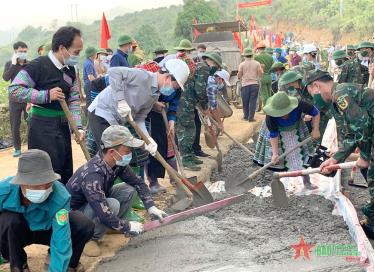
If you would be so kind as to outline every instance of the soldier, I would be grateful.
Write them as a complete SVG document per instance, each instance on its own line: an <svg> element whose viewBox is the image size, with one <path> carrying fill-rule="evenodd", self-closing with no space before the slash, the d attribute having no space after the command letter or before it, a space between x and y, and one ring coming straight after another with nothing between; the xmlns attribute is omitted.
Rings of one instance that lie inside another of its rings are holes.
<svg viewBox="0 0 375 272"><path fill-rule="evenodd" d="M333 53L333 58L336 64L341 70L340 74L338 76L337 83L347 83L366 84L368 81L368 75L367 68L360 63L357 58L350 60L349 61L348 56L344 50L338 50Z"/></svg>
<svg viewBox="0 0 375 272"><path fill-rule="evenodd" d="M197 158L192 147L195 135L194 112L195 106L198 105L206 112L208 108L207 85L209 76L214 74L217 70L221 68L222 62L220 55L214 52L202 54L203 61L197 64L193 77L189 78L185 85L185 92L181 95L180 105L177 114L177 124L176 129L182 157L183 166L191 170L198 171L201 169L196 165L204 163Z"/></svg>
<svg viewBox="0 0 375 272"><path fill-rule="evenodd" d="M374 220L373 213L373 178L374 174L373 169L373 111L373 89L368 88L362 89L361 85L346 83L340 84L334 83L332 78L326 71L317 70L309 72L307 79L307 88L319 108L327 107L335 119L338 130L339 140L339 150L329 159L321 164L321 169L324 174L326 166L342 162L358 147L360 150L360 156L356 163L359 168L368 168L367 176L367 180L370 190L370 202L361 209L366 216L365 220L361 221L361 224L367 234L373 237Z"/></svg>
<svg viewBox="0 0 375 272"><path fill-rule="evenodd" d="M350 59L354 59L356 55L355 54L357 47L358 46L351 45L347 45L346 48L346 52L349 60Z"/></svg>
<svg viewBox="0 0 375 272"><path fill-rule="evenodd" d="M373 63L373 59L374 57L373 53L374 45L373 43L364 41L365 42L362 42L358 45L357 50L359 50L359 54L358 56L361 61L361 64L367 67L369 66L369 64Z"/></svg>
<svg viewBox="0 0 375 272"><path fill-rule="evenodd" d="M273 63L273 59L271 55L270 55L265 52L266 46L264 42L261 42L257 44L257 54L254 59L260 63L262 67L263 71L263 75L261 78L260 94L263 106L264 105L265 105L268 98L272 96L272 80L270 72Z"/></svg>

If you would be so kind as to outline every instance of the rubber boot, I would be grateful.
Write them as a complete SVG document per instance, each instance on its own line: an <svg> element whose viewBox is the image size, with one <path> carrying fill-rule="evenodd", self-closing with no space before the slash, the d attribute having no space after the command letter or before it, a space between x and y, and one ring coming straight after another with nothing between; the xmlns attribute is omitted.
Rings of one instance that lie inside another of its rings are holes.
<svg viewBox="0 0 375 272"><path fill-rule="evenodd" d="M183 158L182 161L183 167L189 170L196 171L200 171L201 169L201 167L197 166L195 162L193 162L193 160L191 158L187 157L185 158Z"/></svg>
<svg viewBox="0 0 375 272"><path fill-rule="evenodd" d="M126 216L126 220L130 221L134 221L142 223L144 222L144 218L140 216L131 208L130 208L127 213Z"/></svg>
<svg viewBox="0 0 375 272"><path fill-rule="evenodd" d="M140 198L137 192L134 193L136 194L133 198L132 204L132 208L134 208L136 210L144 210L146 209L143 202Z"/></svg>

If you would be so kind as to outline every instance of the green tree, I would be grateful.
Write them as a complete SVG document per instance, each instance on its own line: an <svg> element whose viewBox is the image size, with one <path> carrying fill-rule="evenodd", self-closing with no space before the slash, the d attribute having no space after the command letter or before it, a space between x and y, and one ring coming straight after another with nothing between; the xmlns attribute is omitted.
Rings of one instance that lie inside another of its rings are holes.
<svg viewBox="0 0 375 272"><path fill-rule="evenodd" d="M194 18L200 23L209 23L221 20L220 19L220 14L219 10L217 6L214 2L207 2L203 0L185 0L183 9L178 15L175 30L175 35L182 38L191 39L192 31L192 24Z"/></svg>
<svg viewBox="0 0 375 272"><path fill-rule="evenodd" d="M147 54L151 53L156 47L164 45L159 35L157 30L151 25L142 25L136 32L135 37L134 35L135 40L139 43L140 46L145 52Z"/></svg>

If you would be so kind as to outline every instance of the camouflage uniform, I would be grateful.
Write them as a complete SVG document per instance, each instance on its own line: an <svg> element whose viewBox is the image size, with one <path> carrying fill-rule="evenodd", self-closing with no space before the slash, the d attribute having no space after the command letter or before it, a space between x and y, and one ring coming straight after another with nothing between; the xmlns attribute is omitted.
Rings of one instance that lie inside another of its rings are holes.
<svg viewBox="0 0 375 272"><path fill-rule="evenodd" d="M314 101L312 96L310 95L305 87L305 83L307 75L308 72L315 69L315 66L311 63L306 63L296 66L295 66L290 70L293 70L303 76L302 85L303 88L300 93L300 98L304 101L314 105ZM320 138L316 141L320 144L325 131L329 120L333 117L327 108L321 108L319 109L320 113L320 124L319 122Z"/></svg>
<svg viewBox="0 0 375 272"><path fill-rule="evenodd" d="M373 200L374 196L373 187L374 171L373 148L373 114L374 110L373 105L373 89L367 88L362 89L362 86L357 84L344 83L335 85L333 93L333 103L331 104L330 111L335 118L341 141L339 141L339 150L333 157L340 162L344 161L358 146L360 150L360 156L365 160L371 162L367 174L367 181L369 186L370 198L370 202L363 207L362 210L369 220L368 226L373 231L374 209L373 211L374 204Z"/></svg>
<svg viewBox="0 0 375 272"><path fill-rule="evenodd" d="M368 68L361 64L357 57L356 58L351 60L345 61L341 68L341 72L338 77L338 83L352 83L363 84L367 84L369 77Z"/></svg>
<svg viewBox="0 0 375 272"><path fill-rule="evenodd" d="M197 64L193 72L185 84L185 91L181 94L180 104L177 113L177 118L176 131L181 154L184 161L188 159L194 159L195 157L194 151L192 147L194 141L195 135L194 108L198 103L203 109L207 109L208 98L206 90L208 78L210 74L210 68L205 61Z"/></svg>
<svg viewBox="0 0 375 272"><path fill-rule="evenodd" d="M266 103L267 99L273 95L272 90L272 80L270 72L270 70L273 64L273 57L266 53L260 53L253 58L260 63L262 64L264 74L263 75L261 79L260 94L262 101L263 107Z"/></svg>

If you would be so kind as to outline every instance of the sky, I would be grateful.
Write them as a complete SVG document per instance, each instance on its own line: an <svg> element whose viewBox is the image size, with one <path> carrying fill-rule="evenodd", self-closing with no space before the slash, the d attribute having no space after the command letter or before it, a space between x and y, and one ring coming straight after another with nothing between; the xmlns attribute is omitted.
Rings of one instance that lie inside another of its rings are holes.
<svg viewBox="0 0 375 272"><path fill-rule="evenodd" d="M48 28L53 20L57 19L59 24L72 20L72 9L73 11L73 20L76 21L76 16L75 7L77 7L78 21L90 23L94 20L100 20L103 10L106 14L108 20L122 13L146 9L182 4L184 0L101 0L97 1L91 0L31 0L18 0L16 1L2 1L1 5L2 13L0 17L0 30L7 31L5 30L20 29L28 25L39 26L44 26Z"/></svg>

